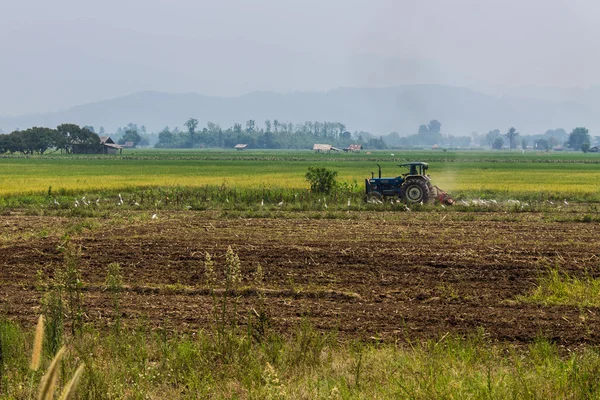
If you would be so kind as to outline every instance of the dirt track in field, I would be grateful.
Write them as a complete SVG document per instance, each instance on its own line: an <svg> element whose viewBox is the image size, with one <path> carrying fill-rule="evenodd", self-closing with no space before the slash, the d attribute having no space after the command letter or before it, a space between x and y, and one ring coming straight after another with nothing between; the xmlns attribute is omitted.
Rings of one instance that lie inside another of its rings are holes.
<svg viewBox="0 0 600 400"><path fill-rule="evenodd" d="M183 331L206 328L211 320L212 299L204 283L203 262L205 251L215 255L217 265L222 265L228 245L239 254L245 278L242 285L247 288L252 286L251 274L258 262L264 267L266 300L274 329L288 331L305 317L322 330L337 329L342 337L353 338L375 337L390 340L439 338L447 333L468 334L481 327L491 338L521 343L542 335L568 346L587 343L600 344L600 310L530 305L515 300L531 291L539 275L550 265L558 265L573 274L600 274L600 227L597 223L555 222L541 214L459 213L348 214L349 219L310 219L300 216L293 219L221 219L206 213L162 213L156 221L143 216L96 221L90 228L72 233L72 241L82 248L81 264L83 279L88 288L85 294L86 320L100 326L111 324L112 309L109 294L102 289L108 263L119 262L122 266L126 289L122 301L123 321L133 324L141 317L153 324ZM54 268L62 263L63 257L58 249L61 233L78 221L49 217L1 216L0 221L0 307L9 318L33 324L39 310L40 292L35 289L36 271L40 269L51 275ZM244 317L259 302L253 290L240 292L240 314Z"/></svg>

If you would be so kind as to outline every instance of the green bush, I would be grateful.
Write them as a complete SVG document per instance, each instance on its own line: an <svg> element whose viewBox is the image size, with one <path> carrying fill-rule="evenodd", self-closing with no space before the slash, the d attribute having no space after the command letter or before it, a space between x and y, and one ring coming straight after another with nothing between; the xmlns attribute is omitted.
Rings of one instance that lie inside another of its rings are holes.
<svg viewBox="0 0 600 400"><path fill-rule="evenodd" d="M307 172L305 176L311 187L311 191L316 192L324 193L329 194L337 185L336 176L337 178L337 171L330 171L323 167L309 167Z"/></svg>

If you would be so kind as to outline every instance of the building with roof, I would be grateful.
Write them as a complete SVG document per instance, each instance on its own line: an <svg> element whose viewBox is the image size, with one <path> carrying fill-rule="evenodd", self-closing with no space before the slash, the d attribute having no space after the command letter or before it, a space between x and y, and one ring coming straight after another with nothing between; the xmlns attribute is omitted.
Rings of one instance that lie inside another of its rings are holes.
<svg viewBox="0 0 600 400"><path fill-rule="evenodd" d="M117 144L108 136L100 136L100 140L102 147L102 154L121 154L122 152L123 146Z"/></svg>
<svg viewBox="0 0 600 400"><path fill-rule="evenodd" d="M327 144L314 144L313 146L313 150L318 153L320 152L324 152L329 153L330 151L334 151L338 152L341 151L340 149L336 148L331 145Z"/></svg>
<svg viewBox="0 0 600 400"><path fill-rule="evenodd" d="M356 153L360 152L363 148L364 147L360 144L351 144L347 147L349 148L344 149L345 152L356 152Z"/></svg>

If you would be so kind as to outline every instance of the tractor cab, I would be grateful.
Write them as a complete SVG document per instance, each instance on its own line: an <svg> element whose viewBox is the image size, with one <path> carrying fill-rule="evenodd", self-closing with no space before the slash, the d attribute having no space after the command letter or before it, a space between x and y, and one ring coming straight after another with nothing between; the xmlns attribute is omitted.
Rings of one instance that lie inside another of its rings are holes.
<svg viewBox="0 0 600 400"><path fill-rule="evenodd" d="M401 164L397 165L402 168L403 167L405 167L409 169L409 173L402 174L403 177L412 176L422 176L427 178L428 180L429 176L425 173L429 167L427 163L423 162L411 162L409 163Z"/></svg>

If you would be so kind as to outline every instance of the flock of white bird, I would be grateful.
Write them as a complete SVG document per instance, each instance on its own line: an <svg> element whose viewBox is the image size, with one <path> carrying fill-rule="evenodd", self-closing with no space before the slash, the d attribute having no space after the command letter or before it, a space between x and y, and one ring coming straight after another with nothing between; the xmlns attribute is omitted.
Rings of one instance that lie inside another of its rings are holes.
<svg viewBox="0 0 600 400"><path fill-rule="evenodd" d="M479 198L468 200L462 199L456 203L467 207L471 206L489 206L501 204L496 200L487 200ZM97 198L95 201L87 200L85 195L81 199L75 198L73 205L76 208L82 206L88 207L92 205L100 206L101 198ZM522 208L529 206L530 203L518 201L520 200L508 199L505 204ZM391 204L397 203L401 203L406 211L412 211L409 207L398 199L391 198L389 200ZM385 203L381 199L375 198L372 198L367 201L371 204L383 205ZM125 203L120 193L119 192L116 205L121 206ZM329 208L324 197L322 202L324 210ZM53 204L57 206L61 206L55 197L53 200ZM348 197L347 206L351 208L351 198ZM284 206L284 201L281 201L276 205L280 207ZM565 206L569 206L568 200L564 199L563 204ZM547 203L551 205L555 205L554 201L547 200ZM261 199L261 208L265 205L264 199ZM136 200L133 204L137 207L141 206ZM151 219L157 219L157 214L153 214ZM440 204L441 208L446 208L445 204ZM192 208L191 206L185 206L188 210ZM317 202L321 203L320 197ZM422 200L419 205L423 205ZM558 208L562 208L562 206L558 206Z"/></svg>
<svg viewBox="0 0 600 400"><path fill-rule="evenodd" d="M490 200L480 199L474 199L468 200L462 199L458 202L456 204L462 205L467 207L474 206L492 206L500 204L497 200L492 199ZM510 199L503 204L519 207L522 209L529 206L530 204L526 202L522 202L518 200ZM385 203L383 201L377 198L368 199L368 203L373 204L383 205ZM402 202L398 199L390 199L390 203L399 203ZM568 200L564 199L563 204L565 206L569 206ZM550 205L556 205L553 201L548 200L547 203ZM410 212L410 208L404 204L403 204L406 210ZM445 209L447 207L443 204L440 204L441 207ZM423 205L422 200L419 205ZM558 206L558 208L562 208L562 206ZM347 204L350 205L350 202Z"/></svg>

